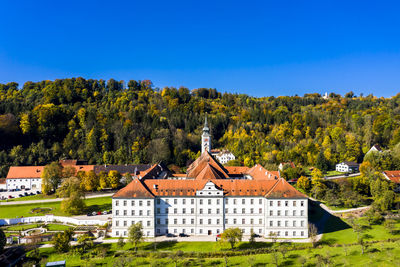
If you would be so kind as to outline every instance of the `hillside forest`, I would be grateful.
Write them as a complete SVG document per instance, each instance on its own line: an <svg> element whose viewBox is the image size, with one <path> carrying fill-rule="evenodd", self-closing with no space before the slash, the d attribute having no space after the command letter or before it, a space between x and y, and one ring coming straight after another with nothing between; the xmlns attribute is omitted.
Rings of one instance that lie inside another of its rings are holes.
<svg viewBox="0 0 400 267"><path fill-rule="evenodd" d="M0 85L0 177L5 177L10 165L44 165L62 158L85 159L91 164L126 164L163 162L184 168L199 155L204 118L207 114L213 140L213 147L230 149L239 160L230 164L243 164L249 166L259 163L270 169L275 169L280 162L291 161L300 166L324 165L328 169L343 160L362 162L365 154L373 144L379 143L386 150L369 161L374 163L376 168L388 170L400 168L400 94L390 98L377 98L372 95L356 97L351 91L344 96L332 93L325 99L318 94L307 94L303 96L254 97L243 94L222 93L214 89L201 88L192 90L184 87L156 89L149 80L135 81L98 80L78 78L51 81L27 82L21 87L15 82Z"/></svg>

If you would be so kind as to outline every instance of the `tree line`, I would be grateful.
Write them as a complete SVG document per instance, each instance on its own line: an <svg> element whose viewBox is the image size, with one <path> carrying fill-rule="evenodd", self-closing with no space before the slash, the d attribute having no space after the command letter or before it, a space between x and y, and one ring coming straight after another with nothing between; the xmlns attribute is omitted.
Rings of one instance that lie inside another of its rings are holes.
<svg viewBox="0 0 400 267"><path fill-rule="evenodd" d="M154 88L150 80L138 81L133 80L127 81L84 79L80 78L58 79L53 81L27 82L20 87L17 83L0 84L0 139L8 141L0 143L0 175L4 177L10 165L44 165L62 158L88 159L89 164L132 164L162 161L184 168L199 155L204 115L208 115L214 147L223 147L232 151L238 159L238 163L250 166L259 163L273 170L279 162L291 161L304 166L311 166L322 160L330 167L343 160L362 161L365 154L373 144L378 143L386 149L394 149L400 140L400 94L390 98L379 98L372 96L359 96L349 93L344 96L331 93L329 99L324 99L318 94L309 94L302 96L254 97L243 94L220 93L216 89L202 88L193 90L183 87ZM400 162L392 162L388 168L393 169L400 168Z"/></svg>

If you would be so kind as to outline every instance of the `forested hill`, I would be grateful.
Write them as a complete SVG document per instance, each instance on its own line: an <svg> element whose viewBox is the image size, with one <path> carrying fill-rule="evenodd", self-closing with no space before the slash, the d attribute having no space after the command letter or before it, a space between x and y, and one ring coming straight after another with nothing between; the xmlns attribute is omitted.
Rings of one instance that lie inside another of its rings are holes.
<svg viewBox="0 0 400 267"><path fill-rule="evenodd" d="M267 166L289 160L306 166L315 164L317 157L324 157L330 165L343 160L360 160L373 144L378 143L385 148L393 148L400 140L400 95L387 99L370 96L360 98L348 93L345 98L332 93L327 101L316 94L299 97L275 97L257 98L244 95L221 93L213 89L165 88L161 90L154 90L150 81L129 81L126 87L123 82L74 78L52 81L26 82L20 90L17 83L0 84L0 153L1 177L5 176L10 165L41 165L63 158L87 159L91 164L114 164L155 162L162 160L168 164L173 163L183 167L199 153L200 139L205 113L208 113L214 147L224 147L232 151L248 167L258 162Z"/></svg>

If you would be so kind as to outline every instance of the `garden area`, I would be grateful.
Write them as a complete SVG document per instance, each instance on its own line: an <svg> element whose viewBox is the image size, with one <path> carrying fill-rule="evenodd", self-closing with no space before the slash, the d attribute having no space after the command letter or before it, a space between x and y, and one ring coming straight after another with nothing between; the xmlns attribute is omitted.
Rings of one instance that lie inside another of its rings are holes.
<svg viewBox="0 0 400 267"><path fill-rule="evenodd" d="M61 202L52 202L48 203L44 202L45 203L24 204L18 205L14 205L0 206L0 210L1 218L13 218L20 217L41 216L49 213L60 216L71 216L60 209ZM85 205L86 203L85 213L95 211L100 211L107 210L111 209L111 197L100 197L98 198L84 199ZM35 212L38 209L43 212Z"/></svg>

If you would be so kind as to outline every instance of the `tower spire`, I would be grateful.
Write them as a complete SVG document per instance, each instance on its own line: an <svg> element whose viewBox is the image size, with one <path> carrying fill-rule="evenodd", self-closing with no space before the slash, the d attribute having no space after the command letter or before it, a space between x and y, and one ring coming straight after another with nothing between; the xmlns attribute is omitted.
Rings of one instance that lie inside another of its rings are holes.
<svg viewBox="0 0 400 267"><path fill-rule="evenodd" d="M206 113L205 120L204 127L203 127L202 140L201 152L203 153L205 151L211 152L211 141L210 130L208 126L207 115Z"/></svg>

